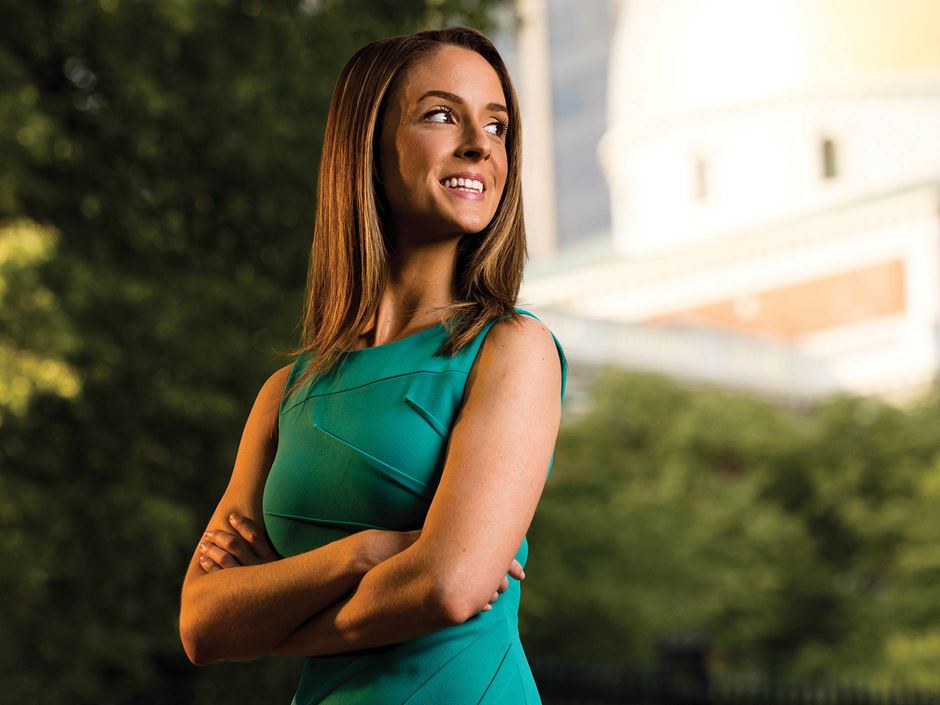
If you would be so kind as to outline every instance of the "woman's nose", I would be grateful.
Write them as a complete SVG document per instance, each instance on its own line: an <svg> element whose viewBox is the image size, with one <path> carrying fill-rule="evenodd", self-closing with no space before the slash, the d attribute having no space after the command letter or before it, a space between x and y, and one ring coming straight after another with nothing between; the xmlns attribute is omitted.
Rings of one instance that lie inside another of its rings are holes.
<svg viewBox="0 0 940 705"><path fill-rule="evenodd" d="M464 154L478 154L483 157L488 156L490 150L490 146L483 126L469 124L463 132L463 142L461 146L461 152Z"/></svg>

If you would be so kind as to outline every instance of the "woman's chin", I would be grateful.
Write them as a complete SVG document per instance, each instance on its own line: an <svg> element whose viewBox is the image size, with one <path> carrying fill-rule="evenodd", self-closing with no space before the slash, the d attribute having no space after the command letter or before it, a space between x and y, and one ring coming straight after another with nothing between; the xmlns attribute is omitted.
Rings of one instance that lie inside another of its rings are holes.
<svg viewBox="0 0 940 705"><path fill-rule="evenodd" d="M492 218L485 221L479 217L468 217L466 218L458 218L453 221L454 226L463 234L469 234L479 232L485 228Z"/></svg>
<svg viewBox="0 0 940 705"><path fill-rule="evenodd" d="M450 211L450 212L440 212L438 218L439 225L434 227L450 233L455 233L461 236L467 234L477 233L485 229L492 220L494 214L490 213L479 213L465 212L463 213Z"/></svg>

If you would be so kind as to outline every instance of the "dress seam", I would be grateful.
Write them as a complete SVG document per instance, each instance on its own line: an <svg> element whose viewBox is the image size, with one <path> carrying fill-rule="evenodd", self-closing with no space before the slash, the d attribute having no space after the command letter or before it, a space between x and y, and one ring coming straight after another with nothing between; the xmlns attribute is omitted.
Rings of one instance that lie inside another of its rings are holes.
<svg viewBox="0 0 940 705"><path fill-rule="evenodd" d="M525 683L526 679L524 678L521 669L520 671L519 660L514 660L514 666L516 671L517 677L521 683ZM524 685L522 689L523 701L523 705L529 705L529 699L527 693L528 689Z"/></svg>
<svg viewBox="0 0 940 705"><path fill-rule="evenodd" d="M508 621L504 615L490 627L466 644L443 663L438 666L433 672L427 675L420 685L416 688L411 693L401 705L406 705L418 695L424 686L451 663L468 649L483 638L491 633L503 623Z"/></svg>
<svg viewBox="0 0 940 705"><path fill-rule="evenodd" d="M383 377L371 380L362 384L337 390L326 392L314 393L291 405L284 408L280 413L283 414L297 406L311 399L333 395L364 388L370 385L396 378L419 374L438 374L457 373L468 377L468 373L462 370L454 369L447 370L417 370Z"/></svg>
<svg viewBox="0 0 940 705"><path fill-rule="evenodd" d="M484 702L505 663L512 648L513 645L511 641L507 646L507 647L499 664L495 670L490 680L482 694L478 700L477 705L479 705ZM518 669L516 671L518 674Z"/></svg>

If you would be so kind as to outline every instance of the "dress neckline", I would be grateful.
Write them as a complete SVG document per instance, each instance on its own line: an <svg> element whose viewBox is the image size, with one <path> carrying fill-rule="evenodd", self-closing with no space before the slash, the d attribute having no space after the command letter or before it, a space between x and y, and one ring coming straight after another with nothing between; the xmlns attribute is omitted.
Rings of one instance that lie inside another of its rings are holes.
<svg viewBox="0 0 940 705"><path fill-rule="evenodd" d="M354 349L346 351L345 355L359 355L373 351L387 349L425 336L444 328L443 323L439 322L416 332L395 340L383 344L362 348Z"/></svg>

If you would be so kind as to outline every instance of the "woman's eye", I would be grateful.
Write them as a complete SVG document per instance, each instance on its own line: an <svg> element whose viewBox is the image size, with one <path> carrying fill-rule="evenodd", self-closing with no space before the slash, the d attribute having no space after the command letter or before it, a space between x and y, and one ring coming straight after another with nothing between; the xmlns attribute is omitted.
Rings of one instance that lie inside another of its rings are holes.
<svg viewBox="0 0 940 705"><path fill-rule="evenodd" d="M508 128L508 122L498 120L486 126L489 127L496 126L497 130L490 133L500 137L504 136ZM449 118L452 112L449 108L440 107L432 110L425 114L425 118L430 118L436 115L444 115ZM441 122L436 120L435 120L435 122Z"/></svg>
<svg viewBox="0 0 940 705"><path fill-rule="evenodd" d="M443 108L437 108L427 113L424 117L429 117L436 114L442 114L449 115L450 111Z"/></svg>
<svg viewBox="0 0 940 705"><path fill-rule="evenodd" d="M508 122L502 121L497 121L487 126L496 126L498 130L492 133L497 136L504 137L508 129Z"/></svg>

